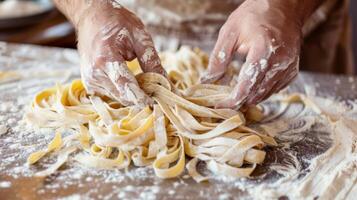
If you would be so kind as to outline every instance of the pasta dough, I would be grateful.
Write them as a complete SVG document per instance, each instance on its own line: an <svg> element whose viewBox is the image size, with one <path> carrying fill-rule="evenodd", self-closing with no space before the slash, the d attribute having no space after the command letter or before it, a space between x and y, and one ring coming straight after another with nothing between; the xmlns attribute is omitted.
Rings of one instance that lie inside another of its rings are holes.
<svg viewBox="0 0 357 200"><path fill-rule="evenodd" d="M214 109L214 104L230 93L231 87L227 86L198 84L200 74L204 72L207 65L207 56L200 51L184 47L177 52L165 52L160 55L164 66L168 71L169 80L160 75L152 73L140 73L138 62L128 63L130 69L137 73L136 77L141 88L155 100L155 105L140 108L136 106L124 107L112 99L106 97L88 96L80 80L75 80L70 84L62 86L58 84L37 94L32 104L31 109L25 116L28 122L37 127L48 127L58 129L55 137L47 149L31 154L28 159L28 164L34 164L47 154L54 152L58 154L58 161L49 169L37 174L41 176L47 175L54 172L68 159L70 154L77 151L74 159L85 166L106 169L117 168L121 169L126 168L132 163L138 167L151 165L159 178L171 178L179 176L184 171L185 165L190 175L198 182L206 180L210 177L201 175L196 168L199 161L204 162L213 175L222 175L234 177L249 177L257 165L264 161L265 153L262 148L266 145L277 145L272 137L257 132L247 127L247 123L261 119L262 115L258 108L251 108L245 113L229 109ZM62 139L60 132L65 129L73 129L75 133Z"/></svg>

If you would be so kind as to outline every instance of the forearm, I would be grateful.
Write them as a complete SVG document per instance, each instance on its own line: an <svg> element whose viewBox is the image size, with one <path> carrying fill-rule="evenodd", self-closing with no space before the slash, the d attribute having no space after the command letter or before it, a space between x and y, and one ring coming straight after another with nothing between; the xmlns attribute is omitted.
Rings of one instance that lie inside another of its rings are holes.
<svg viewBox="0 0 357 200"><path fill-rule="evenodd" d="M323 3L327 0L262 0L257 2L261 3L261 5L264 1L267 5L271 5L271 8L274 8L284 12L281 15L286 17L288 16L295 19L300 23L303 25L308 19L322 3ZM252 1L256 1L257 0L250 0Z"/></svg>
<svg viewBox="0 0 357 200"><path fill-rule="evenodd" d="M91 0L53 0L53 1L58 9L59 9L76 27L78 23L80 18L88 8L92 2Z"/></svg>

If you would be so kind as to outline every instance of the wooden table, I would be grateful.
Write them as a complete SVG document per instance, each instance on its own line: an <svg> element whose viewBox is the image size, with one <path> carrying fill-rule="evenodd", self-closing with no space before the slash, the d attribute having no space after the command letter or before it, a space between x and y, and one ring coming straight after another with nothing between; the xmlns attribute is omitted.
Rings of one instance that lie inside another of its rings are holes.
<svg viewBox="0 0 357 200"><path fill-rule="evenodd" d="M84 169L74 163L65 166L55 175L45 178L33 178L32 173L40 169L42 165L28 168L24 164L29 153L44 146L51 139L52 135L35 134L39 131L29 131L18 126L26 107L31 101L35 93L45 88L53 86L57 82L66 82L79 77L78 56L74 50L33 46L0 43L0 71L9 71L24 70L22 81L14 79L8 82L0 84L0 124L5 125L8 129L6 133L0 136L0 199L57 199L61 197L66 197L70 199L120 199L124 198L133 199L223 199L251 198L246 191L240 189L243 184L253 187L278 181L282 177L273 170L265 170L273 165L291 162L286 157L286 151L293 154L300 155L298 161L303 172L309 165L307 161L324 152L329 148L330 144L318 142L315 137L328 137L329 133L325 132L318 133L311 131L301 132L302 139L298 141L290 141L293 148L282 151L282 147L267 148L267 157L265 163L256 170L252 179L238 180L231 182L219 180L214 180L207 183L197 183L184 175L176 179L162 180L154 176L153 171L147 168L141 169L129 169L129 173L119 171ZM298 91L304 93L309 92L303 85L308 85L315 90L317 95L336 98L342 101L357 99L357 77L336 76L306 73L302 72L300 76L290 87L288 91ZM300 178L305 176L306 170Z"/></svg>

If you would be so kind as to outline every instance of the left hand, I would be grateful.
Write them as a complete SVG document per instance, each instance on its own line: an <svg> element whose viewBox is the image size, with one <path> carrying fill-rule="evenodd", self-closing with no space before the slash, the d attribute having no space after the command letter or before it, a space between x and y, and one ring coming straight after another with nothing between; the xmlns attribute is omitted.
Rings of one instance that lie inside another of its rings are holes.
<svg viewBox="0 0 357 200"><path fill-rule="evenodd" d="M245 60L237 80L237 84L230 96L216 106L223 107L238 108L259 103L267 98L272 94L282 89L290 83L298 75L300 47L302 39L302 27L303 21L298 12L289 4L284 0L276 0L272 1L264 0L260 1L252 0L246 0L243 4L232 13L220 31L219 36L211 57L206 75L200 80L204 83L211 83L223 77L235 53L241 59Z"/></svg>
<svg viewBox="0 0 357 200"><path fill-rule="evenodd" d="M126 62L137 58L143 72L154 72L166 76L166 72L161 65L160 59L155 49L154 44L150 35L146 30L141 20L123 6L113 7L113 2L101 0L102 1L94 1L85 13L79 19L80 23L77 23L78 43L78 47L81 58L81 73L83 82L88 93L91 94L104 95L115 99L124 106L135 105L145 106L153 104L153 100L141 89L135 77L128 68Z"/></svg>

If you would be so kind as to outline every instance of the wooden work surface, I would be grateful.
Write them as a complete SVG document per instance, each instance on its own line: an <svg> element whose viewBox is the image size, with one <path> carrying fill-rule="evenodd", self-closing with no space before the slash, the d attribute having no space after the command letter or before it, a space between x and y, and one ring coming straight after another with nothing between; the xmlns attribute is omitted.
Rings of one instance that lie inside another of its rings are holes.
<svg viewBox="0 0 357 200"><path fill-rule="evenodd" d="M0 71L12 71L21 69L26 71L28 82L23 82L19 84L16 80L1 84L6 84L6 87L0 87L0 105L5 103L18 102L18 107L14 110L0 109L0 123L9 128L6 134L0 135L0 162L4 162L0 166L0 199L56 199L60 197L68 197L75 199L89 198L112 199L124 198L135 199L139 198L144 199L233 199L245 197L249 199L249 195L240 189L237 185L216 180L208 183L196 183L190 178L183 176L176 179L164 180L155 177L152 170L136 170L134 175L130 174L126 175L125 171L102 171L97 173L92 170L82 170L78 173L80 166L67 166L61 169L59 173L45 179L31 177L31 172L36 171L36 167L28 168L24 167L27 155L22 152L24 148L31 148L34 143L43 147L49 139L38 136L33 132L24 135L20 145L16 144L20 140L12 139L25 130L15 128L22 117L25 108L30 102L35 93L47 87L53 86L57 82L66 82L79 77L78 57L74 50L23 45L14 45L0 42ZM353 100L357 98L357 79L353 77L314 74L302 72L299 78L290 86L289 91L307 92L304 86L308 85L313 88L318 96L333 97L342 101ZM280 177L272 171L264 170L271 165L278 162L282 163L286 162L282 151L277 147L275 148L267 148L267 158L265 163L256 170L252 179L243 180L239 183L252 185L277 181ZM308 167L303 159L312 158L324 152L329 148L329 144L314 143L316 134L311 132L304 132L301 140L297 142L292 141L292 147L289 151L301 155L299 161L304 169ZM328 133L321 133L324 137L328 137ZM44 73L47 69L51 74ZM120 191L126 190L125 195Z"/></svg>

